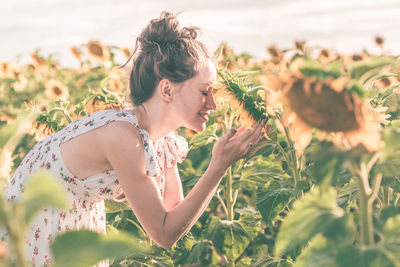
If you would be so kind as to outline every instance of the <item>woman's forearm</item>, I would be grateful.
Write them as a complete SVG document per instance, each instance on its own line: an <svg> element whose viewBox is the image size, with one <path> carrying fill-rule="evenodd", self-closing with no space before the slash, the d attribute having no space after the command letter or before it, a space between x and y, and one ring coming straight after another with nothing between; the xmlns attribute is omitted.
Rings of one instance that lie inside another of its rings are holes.
<svg viewBox="0 0 400 267"><path fill-rule="evenodd" d="M202 177L185 198L185 199L172 209L167 212L165 216L163 228L165 229L165 235L167 247L171 246L185 234L186 234L201 215L211 200L221 180L227 169L221 165L211 161L210 165Z"/></svg>

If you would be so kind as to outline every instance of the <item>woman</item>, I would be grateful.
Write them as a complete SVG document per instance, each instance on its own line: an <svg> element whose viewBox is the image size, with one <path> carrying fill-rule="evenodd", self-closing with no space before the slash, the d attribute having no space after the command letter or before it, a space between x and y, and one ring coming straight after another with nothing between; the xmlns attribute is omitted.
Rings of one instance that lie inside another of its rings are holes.
<svg viewBox="0 0 400 267"><path fill-rule="evenodd" d="M41 266L52 261L49 246L57 233L71 229L87 228L100 232L105 232L104 199L127 200L139 221L149 236L161 247L168 248L188 232L207 206L224 174L229 166L247 153L262 137L262 128L263 122L253 125L253 129L237 135L235 129L230 130L215 143L210 163L207 170L188 195L184 198L176 163L182 162L187 152L187 144L184 139L172 133L174 129L183 126L199 132L204 130L210 111L216 109L211 86L216 78L216 71L210 55L204 45L197 39L198 31L196 27L181 27L173 13L163 12L159 18L152 20L137 38L130 81L131 97L136 108L121 111L111 110L100 111L76 120L59 132L40 141L27 155L16 171L7 190L8 200L18 199L31 173L40 168L46 168L63 181L72 207L69 211L60 213L53 209L48 209L42 212L34 223L28 236L27 254L35 266Z"/></svg>

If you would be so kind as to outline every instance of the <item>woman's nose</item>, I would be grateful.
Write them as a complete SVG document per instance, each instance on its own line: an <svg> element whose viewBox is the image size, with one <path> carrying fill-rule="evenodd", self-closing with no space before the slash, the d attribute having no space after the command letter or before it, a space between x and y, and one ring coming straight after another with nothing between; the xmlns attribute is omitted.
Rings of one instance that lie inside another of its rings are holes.
<svg viewBox="0 0 400 267"><path fill-rule="evenodd" d="M212 110L216 110L216 106L217 108L214 98L215 97L211 94L209 94L208 98L207 96L206 108Z"/></svg>

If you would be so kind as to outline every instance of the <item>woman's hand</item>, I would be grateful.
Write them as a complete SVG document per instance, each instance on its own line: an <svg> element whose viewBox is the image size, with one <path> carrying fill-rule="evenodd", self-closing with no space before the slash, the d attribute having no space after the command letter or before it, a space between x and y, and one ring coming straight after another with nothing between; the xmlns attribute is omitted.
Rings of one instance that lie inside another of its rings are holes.
<svg viewBox="0 0 400 267"><path fill-rule="evenodd" d="M228 167L251 151L252 148L262 139L263 135L263 127L267 120L263 120L259 122L252 125L252 129L249 129L243 132L239 132L234 128L232 128L223 136L216 142L213 148L211 161L212 161L221 167Z"/></svg>

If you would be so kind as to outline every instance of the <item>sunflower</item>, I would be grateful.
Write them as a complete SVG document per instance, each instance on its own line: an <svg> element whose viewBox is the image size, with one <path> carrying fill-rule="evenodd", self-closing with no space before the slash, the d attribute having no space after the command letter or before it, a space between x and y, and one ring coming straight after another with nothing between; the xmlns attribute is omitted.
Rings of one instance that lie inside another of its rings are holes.
<svg viewBox="0 0 400 267"><path fill-rule="evenodd" d="M86 104L85 109L89 114L102 110L109 110L107 109L121 110L122 108L123 107L119 104L115 103L106 103L102 101L101 100L101 99L96 96L95 96Z"/></svg>
<svg viewBox="0 0 400 267"><path fill-rule="evenodd" d="M297 51L301 54L304 54L305 50L305 41L301 41L297 40L299 41L295 41L294 46Z"/></svg>
<svg viewBox="0 0 400 267"><path fill-rule="evenodd" d="M21 73L20 72L17 76L17 78L18 80L12 83L11 82L11 87L17 92L23 92L26 87L28 83L28 81L25 76Z"/></svg>
<svg viewBox="0 0 400 267"><path fill-rule="evenodd" d="M376 45L381 48L383 47L384 43L384 38L380 36L375 36L374 40Z"/></svg>
<svg viewBox="0 0 400 267"><path fill-rule="evenodd" d="M4 121L5 122L8 124L14 122L14 118L9 115L5 113L3 113L0 117L0 121Z"/></svg>
<svg viewBox="0 0 400 267"><path fill-rule="evenodd" d="M34 65L37 66L43 66L45 63L45 59L36 52L35 52L30 55L33 60Z"/></svg>
<svg viewBox="0 0 400 267"><path fill-rule="evenodd" d="M394 85L400 83L392 76L386 76L388 77L383 77L379 79L374 82L374 85L379 88L380 92L382 90L384 90Z"/></svg>
<svg viewBox="0 0 400 267"><path fill-rule="evenodd" d="M281 50L277 49L275 45L270 45L267 49L267 51L269 54L271 58L271 60L274 64L278 64L282 62L283 58L283 52Z"/></svg>
<svg viewBox="0 0 400 267"><path fill-rule="evenodd" d="M102 44L98 41L91 41L86 45L89 55L94 59L100 61L105 61L110 59L110 52L107 46L106 46Z"/></svg>
<svg viewBox="0 0 400 267"><path fill-rule="evenodd" d="M126 59L129 59L131 56L131 52L129 48L123 47L125 48L121 48L121 50Z"/></svg>
<svg viewBox="0 0 400 267"><path fill-rule="evenodd" d="M122 81L122 80L125 76L125 74L123 70L118 68L113 68L110 72L108 76L109 76L109 80L107 82L107 86L111 91L120 93L121 92L124 90L124 84Z"/></svg>
<svg viewBox="0 0 400 267"><path fill-rule="evenodd" d="M56 132L51 128L51 126L46 123L35 121L34 123L33 121L32 127L28 130L28 134L33 135L34 135L36 140L39 141L48 136Z"/></svg>
<svg viewBox="0 0 400 267"><path fill-rule="evenodd" d="M283 93L282 100L287 109L283 117L284 126L289 127L290 131L290 136L295 142L295 149L300 155L312 139L312 129L316 129L320 131L320 136L324 136L335 144L348 148L354 147L361 144L370 152L379 151L383 146L383 142L380 135L380 126L379 122L367 104L363 102L359 96L346 90L345 86L349 78L343 77L336 79L331 78L321 81L314 77L306 77L300 78L293 75L283 87L282 91Z"/></svg>
<svg viewBox="0 0 400 267"><path fill-rule="evenodd" d="M17 78L18 74L21 72L13 63L9 62L1 62L0 65L0 78Z"/></svg>
<svg viewBox="0 0 400 267"><path fill-rule="evenodd" d="M328 49L325 48L320 50L318 56L318 60L322 62L323 63L327 63L335 59L336 59L336 57L334 53Z"/></svg>
<svg viewBox="0 0 400 267"><path fill-rule="evenodd" d="M70 47L70 52L74 55L77 60L81 62L82 61L81 57L82 59L82 55L78 48L74 47Z"/></svg>
<svg viewBox="0 0 400 267"><path fill-rule="evenodd" d="M51 80L46 81L45 86L45 95L50 98L54 100L62 99L66 99L69 97L69 93L68 88L59 81L54 79L49 79Z"/></svg>

